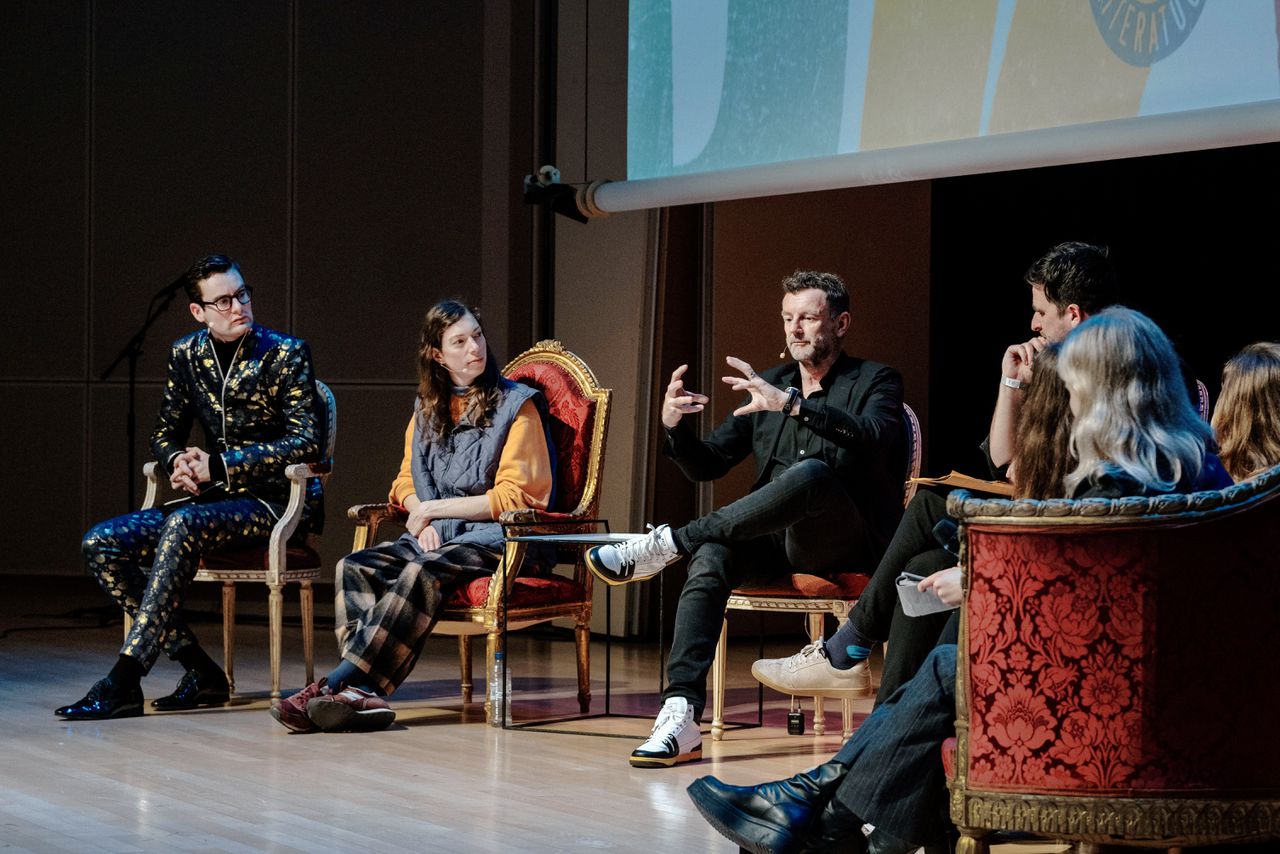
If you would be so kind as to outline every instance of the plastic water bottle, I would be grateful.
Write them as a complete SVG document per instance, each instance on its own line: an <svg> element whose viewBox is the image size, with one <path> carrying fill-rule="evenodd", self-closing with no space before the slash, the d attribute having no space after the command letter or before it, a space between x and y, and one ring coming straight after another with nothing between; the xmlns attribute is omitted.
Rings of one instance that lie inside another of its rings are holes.
<svg viewBox="0 0 1280 854"><path fill-rule="evenodd" d="M487 683L487 691L491 716L490 723L494 726L511 725L512 721L511 712L511 675L509 667L505 666L504 653L498 650L494 655Z"/></svg>

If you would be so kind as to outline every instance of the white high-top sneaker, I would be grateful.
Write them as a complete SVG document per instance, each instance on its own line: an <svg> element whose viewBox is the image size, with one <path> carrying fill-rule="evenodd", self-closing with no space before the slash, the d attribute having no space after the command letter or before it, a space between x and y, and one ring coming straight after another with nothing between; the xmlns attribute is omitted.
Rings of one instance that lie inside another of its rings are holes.
<svg viewBox="0 0 1280 854"><path fill-rule="evenodd" d="M597 577L609 584L615 586L643 580L653 577L666 566L674 562L680 557L669 525L663 524L646 534L621 543L592 547L586 554L586 566Z"/></svg>
<svg viewBox="0 0 1280 854"><path fill-rule="evenodd" d="M697 761L702 758L701 736L698 723L694 720L693 709L686 698L673 697L666 700L656 720L650 738L630 755L630 765L637 767L668 767L687 762Z"/></svg>
<svg viewBox="0 0 1280 854"><path fill-rule="evenodd" d="M866 659L848 669L840 670L831 665L827 657L822 640L806 645L800 652L786 658L757 660L751 667L752 676L766 686L785 694L807 696L818 696L853 699L873 696L870 670Z"/></svg>

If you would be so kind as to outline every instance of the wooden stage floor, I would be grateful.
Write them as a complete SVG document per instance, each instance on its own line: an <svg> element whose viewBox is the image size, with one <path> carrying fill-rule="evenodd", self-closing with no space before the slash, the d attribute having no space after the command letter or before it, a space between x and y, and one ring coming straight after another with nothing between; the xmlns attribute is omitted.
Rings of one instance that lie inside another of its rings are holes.
<svg viewBox="0 0 1280 854"><path fill-rule="evenodd" d="M646 770L629 767L626 756L647 735L657 708L658 651L652 645L614 644L611 710L644 715L591 720L573 725L599 736L496 729L485 724L480 701L464 708L458 695L456 640L432 639L410 680L392 701L399 718L389 730L373 734L292 735L269 716L266 629L257 623L238 626L237 678L240 697L226 708L72 724L55 719L51 709L77 699L112 663L120 641L120 625L98 626L93 618L104 599L85 578L8 578L0 612L0 707L5 713L0 781L0 850L43 852L441 851L446 852L674 852L735 850L700 818L683 789L704 773L745 784L784 777L826 760L839 746L839 703L828 703L828 736L785 735L785 699L772 694L764 728L733 731L716 744L704 730L704 760L672 769ZM510 646L517 723L531 716L576 711L572 644L567 640L513 636ZM755 643L731 648L729 680L733 717L754 720L756 694L749 670ZM292 692L304 678L297 627L286 632L284 682ZM143 685L148 700L170 691L181 673L177 665L163 659ZM317 635L317 670L324 672L336 655L329 624L331 611L322 605ZM604 645L593 643L593 711L604 709ZM202 621L193 626L219 658L217 624ZM476 653L476 699L483 699L482 643ZM789 654L801 645L799 625L796 642L769 647L769 654ZM859 722L872 705L868 699L855 704Z"/></svg>

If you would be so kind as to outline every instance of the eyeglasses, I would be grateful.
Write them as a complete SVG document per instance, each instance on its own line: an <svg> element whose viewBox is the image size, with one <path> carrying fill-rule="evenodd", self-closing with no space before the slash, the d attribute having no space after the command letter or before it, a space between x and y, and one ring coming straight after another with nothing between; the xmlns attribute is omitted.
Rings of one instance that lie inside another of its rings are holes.
<svg viewBox="0 0 1280 854"><path fill-rule="evenodd" d="M230 310L234 301L244 305L250 303L252 290L247 284L231 295L225 295L211 302L200 301L200 305L213 308L220 312L224 313Z"/></svg>

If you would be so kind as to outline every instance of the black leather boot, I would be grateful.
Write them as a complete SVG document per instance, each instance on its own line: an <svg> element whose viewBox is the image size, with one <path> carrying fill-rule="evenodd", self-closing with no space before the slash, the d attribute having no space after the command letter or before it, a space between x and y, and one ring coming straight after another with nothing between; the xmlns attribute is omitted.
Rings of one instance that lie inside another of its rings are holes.
<svg viewBox="0 0 1280 854"><path fill-rule="evenodd" d="M745 850L759 854L785 854L796 849L808 828L839 785L848 769L843 763L832 761L784 780L766 783L754 787L727 785L713 776L702 777L694 781L687 790L697 809L716 830Z"/></svg>

